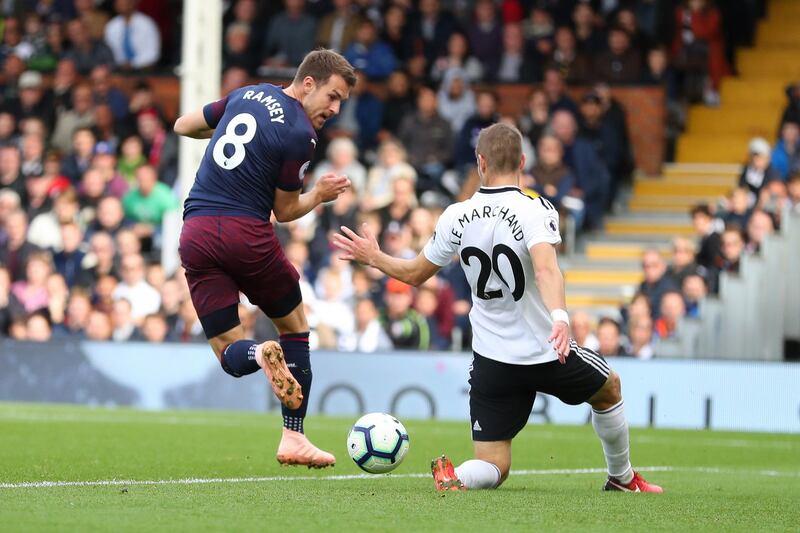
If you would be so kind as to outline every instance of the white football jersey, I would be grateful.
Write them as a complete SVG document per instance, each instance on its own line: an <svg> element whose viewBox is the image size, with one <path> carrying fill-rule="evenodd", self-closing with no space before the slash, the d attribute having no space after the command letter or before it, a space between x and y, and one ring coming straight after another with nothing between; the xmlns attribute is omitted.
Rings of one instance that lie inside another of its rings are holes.
<svg viewBox="0 0 800 533"><path fill-rule="evenodd" d="M535 284L530 248L539 243L557 244L561 242L558 211L545 198L531 198L515 186L493 187L482 187L468 200L449 206L438 220L435 233L422 251L430 262L443 267L450 264L454 253L458 256L472 290L473 306L469 315L473 330L472 349L482 356L506 363L529 365L557 360L557 354L548 340L553 322Z"/></svg>

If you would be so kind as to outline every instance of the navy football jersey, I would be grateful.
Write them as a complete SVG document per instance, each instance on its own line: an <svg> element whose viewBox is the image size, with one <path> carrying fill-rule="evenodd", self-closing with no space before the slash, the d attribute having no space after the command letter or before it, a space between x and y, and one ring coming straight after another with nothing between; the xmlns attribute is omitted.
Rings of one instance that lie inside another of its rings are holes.
<svg viewBox="0 0 800 533"><path fill-rule="evenodd" d="M203 112L206 121L215 131L209 143L184 206L184 219L199 215L244 215L269 220L275 197L275 188L292 192L302 188L304 174L310 163L317 141L316 133L300 102L284 93L280 87L269 84L258 84L237 89L224 98L205 106Z"/></svg>

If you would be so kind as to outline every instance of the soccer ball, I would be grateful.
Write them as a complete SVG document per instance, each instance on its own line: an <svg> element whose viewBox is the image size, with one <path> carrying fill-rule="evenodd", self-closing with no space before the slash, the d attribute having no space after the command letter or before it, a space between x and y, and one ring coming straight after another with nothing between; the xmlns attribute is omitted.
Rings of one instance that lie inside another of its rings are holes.
<svg viewBox="0 0 800 533"><path fill-rule="evenodd" d="M395 469L403 460L409 449L409 437L407 431L400 421L390 415L382 413L370 413L359 418L350 431L347 441L348 453L355 463L363 470L369 473L376 474L386 473Z"/></svg>

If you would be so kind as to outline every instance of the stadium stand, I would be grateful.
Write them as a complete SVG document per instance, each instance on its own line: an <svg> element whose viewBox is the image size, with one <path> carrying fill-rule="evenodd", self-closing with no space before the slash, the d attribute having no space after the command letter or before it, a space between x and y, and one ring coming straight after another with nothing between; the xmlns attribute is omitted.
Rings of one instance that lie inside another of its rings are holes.
<svg viewBox="0 0 800 533"><path fill-rule="evenodd" d="M340 115L323 129L310 179L330 169L350 175L354 192L279 230L289 258L302 274L304 296L317 347L367 351L389 347L468 349L470 293L460 268L449 268L420 290L390 283L368 268L343 266L328 245L328 235L342 224L369 223L394 255L416 255L433 231L435 218L448 203L470 195L478 186L473 160L475 131L501 119L520 127L528 157L523 186L557 204L562 212L568 307L575 311L575 336L609 353L641 357L733 354L714 324L735 324L727 309L742 306L737 283L752 289L780 256L789 260L798 231L789 212L800 210L800 72L796 62L800 5L790 0L731 2L657 0L604 2L507 0L390 2L360 0L260 2L230 1L224 17L224 90L258 79L285 80L306 51L318 45L339 49L359 68L360 81ZM177 114L179 85L171 70L180 58L173 21L180 1L35 2L36 9L3 4L0 112L0 336L44 340L67 336L102 340L203 341L181 270L167 273L159 262L163 213L177 209L177 139L169 127ZM274 338L269 322L244 301L239 312L249 335ZM773 348L799 335L788 322L798 313L786 299L784 331L773 330ZM399 328L413 332L404 339L394 334Z"/></svg>

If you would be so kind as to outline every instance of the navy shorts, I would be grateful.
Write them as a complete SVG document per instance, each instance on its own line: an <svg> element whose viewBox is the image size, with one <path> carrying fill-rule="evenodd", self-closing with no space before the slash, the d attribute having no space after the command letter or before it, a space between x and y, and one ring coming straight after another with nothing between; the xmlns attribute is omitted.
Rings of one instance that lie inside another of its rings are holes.
<svg viewBox="0 0 800 533"><path fill-rule="evenodd" d="M286 258L270 223L254 217L238 216L195 216L185 220L180 237L179 253L185 270L193 303L208 338L215 337L239 324L238 312L239 292L244 293L250 302L256 305L270 318L279 318L287 315L301 303L298 272Z"/></svg>

